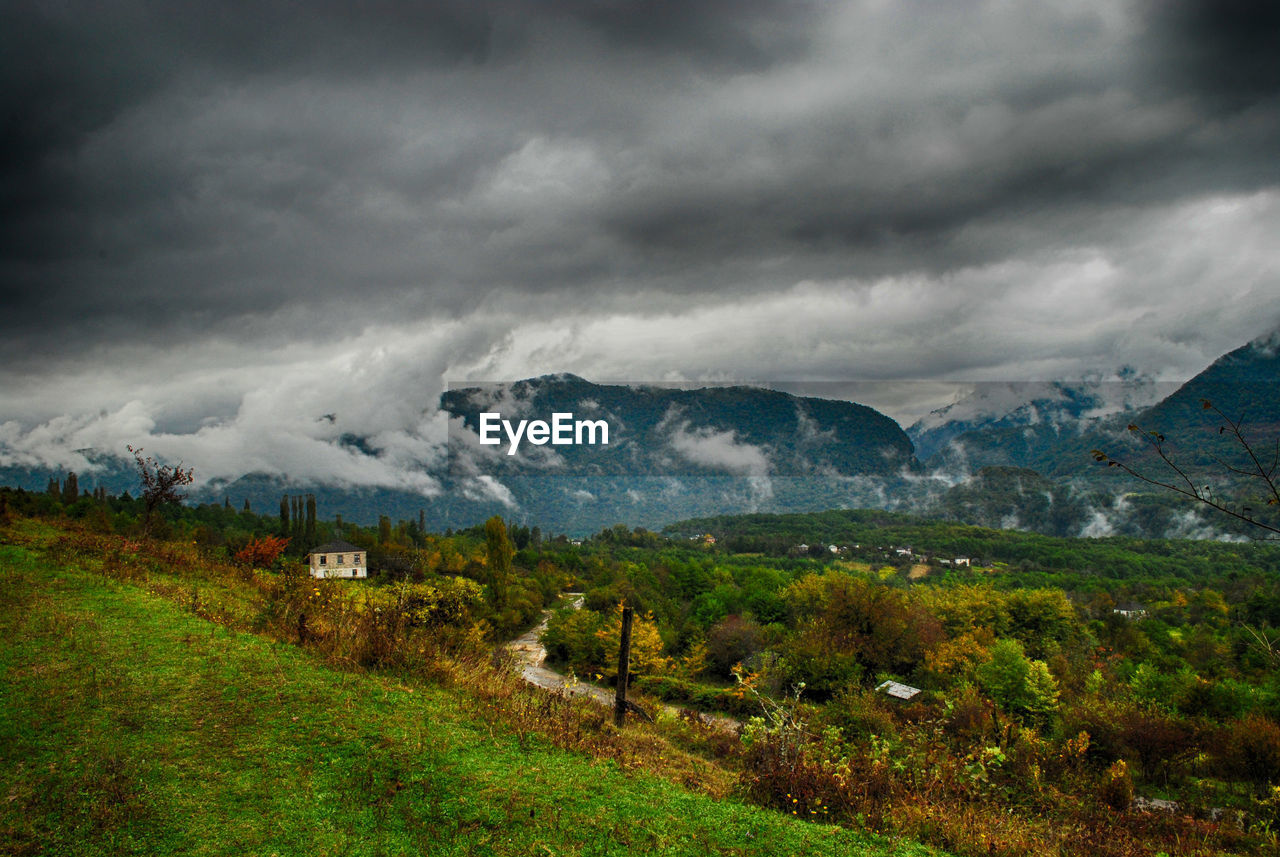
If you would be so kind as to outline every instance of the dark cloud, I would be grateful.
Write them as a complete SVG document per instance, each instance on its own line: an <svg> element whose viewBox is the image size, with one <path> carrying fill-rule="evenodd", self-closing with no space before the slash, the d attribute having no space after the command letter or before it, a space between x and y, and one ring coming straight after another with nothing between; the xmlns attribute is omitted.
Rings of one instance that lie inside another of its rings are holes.
<svg viewBox="0 0 1280 857"><path fill-rule="evenodd" d="M1195 0L1181 3L1151 2L1146 10L1151 19L1150 38L1146 45L1158 73L1179 87L1188 89L1229 109L1240 109L1280 96L1280 64L1275 60L1280 54L1280 5L1266 0Z"/></svg>
<svg viewBox="0 0 1280 857"><path fill-rule="evenodd" d="M680 0L653 0L641 4L627 0L570 0L545 5L544 11L578 20L605 35L614 44L638 47L724 70L743 71L765 69L779 62L797 58L810 43L805 24L812 22L820 4L811 0L711 0L691 3Z"/></svg>
<svg viewBox="0 0 1280 857"><path fill-rule="evenodd" d="M223 411L256 389L253 368L267 376L285 349L368 347L363 331L446 330L468 356L434 354L431 366L491 368L503 377L569 369L655 376L838 377L842 372L905 377L1080 365L1090 351L1187 367L1264 323L1276 265L1248 224L1272 225L1280 166L1274 7L1236 2L1181 4L1082 2L1052 5L771 2L386 2L353 6L333 2L133 3L7 3L0 11L0 360L12 389L31 389L123 358L162 367L177 352L235 375L223 388L199 378L191 382ZM1175 318L1166 301L1215 289L1241 298L1195 305L1198 319ZM936 340L895 352L915 329L960 331L976 341L964 349ZM1093 295L1116 320L1107 328L1071 309L1070 289ZM806 335L779 337L775 318L801 318ZM199 402L178 405L184 426L199 423ZM1058 331L1035 320L1043 312L1072 324ZM781 341L774 353L754 353L759 338Z"/></svg>

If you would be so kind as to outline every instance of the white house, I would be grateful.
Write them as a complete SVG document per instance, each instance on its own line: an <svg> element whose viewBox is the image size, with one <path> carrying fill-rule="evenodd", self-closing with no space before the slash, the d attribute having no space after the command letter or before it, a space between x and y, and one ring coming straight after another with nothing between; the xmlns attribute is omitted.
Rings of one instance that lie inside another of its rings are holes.
<svg viewBox="0 0 1280 857"><path fill-rule="evenodd" d="M315 578L367 578L367 554L363 549L342 540L335 540L313 549L309 555L309 567L310 575Z"/></svg>
<svg viewBox="0 0 1280 857"><path fill-rule="evenodd" d="M1112 612L1130 620L1137 620L1146 618L1148 610L1142 605L1135 602L1125 602L1114 608Z"/></svg>

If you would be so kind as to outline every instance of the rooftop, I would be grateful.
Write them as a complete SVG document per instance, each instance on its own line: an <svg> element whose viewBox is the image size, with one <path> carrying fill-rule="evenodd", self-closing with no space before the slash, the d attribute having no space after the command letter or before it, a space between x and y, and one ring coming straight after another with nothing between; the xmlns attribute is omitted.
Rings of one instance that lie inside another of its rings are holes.
<svg viewBox="0 0 1280 857"><path fill-rule="evenodd" d="M363 549L343 540L334 540L312 549L308 553L313 554L342 553L357 552L363 552Z"/></svg>

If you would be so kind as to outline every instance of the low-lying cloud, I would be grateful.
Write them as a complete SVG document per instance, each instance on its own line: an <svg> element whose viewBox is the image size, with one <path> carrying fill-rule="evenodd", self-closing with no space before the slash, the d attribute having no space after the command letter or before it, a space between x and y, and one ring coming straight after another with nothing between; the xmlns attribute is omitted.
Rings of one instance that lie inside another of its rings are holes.
<svg viewBox="0 0 1280 857"><path fill-rule="evenodd" d="M1227 0L1169 4L1075 0L1048 8L847 2L584 3L386 2L370 15L321 4L118 3L98 9L18 0L4 7L0 41L0 462L64 468L92 464L78 449L122 455L126 442L193 465L202 479L259 472L432 492L448 426L434 411L445 382L523 378L566 370L596 381L756 382L803 394L808 383L1081 379L1127 366L1156 380L1183 380L1235 346L1280 326L1280 86L1276 14L1264 5ZM741 440L687 429L681 451L749 476L769 473ZM905 424L948 401L945 383L932 394L896 386L867 401Z"/></svg>

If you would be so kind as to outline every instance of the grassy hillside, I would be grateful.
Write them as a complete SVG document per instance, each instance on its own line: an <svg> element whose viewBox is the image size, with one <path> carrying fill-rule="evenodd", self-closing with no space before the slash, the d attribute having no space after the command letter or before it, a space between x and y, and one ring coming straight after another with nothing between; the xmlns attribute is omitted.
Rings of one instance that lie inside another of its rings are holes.
<svg viewBox="0 0 1280 857"><path fill-rule="evenodd" d="M814 824L704 793L721 789L707 765L665 763L659 734L615 740L599 717L579 716L579 732L596 730L614 749L609 760L563 749L538 730L521 725L539 719L533 691L518 699L531 717L512 720L465 687L449 688L414 677L412 671L369 673L332 668L304 649L251 633L253 593L222 580L182 581L156 562L124 583L118 569L41 524L0 533L0 740L0 854L347 854L594 854L648 852L679 854L921 854L929 851ZM669 780L681 769L702 791L687 790Z"/></svg>

